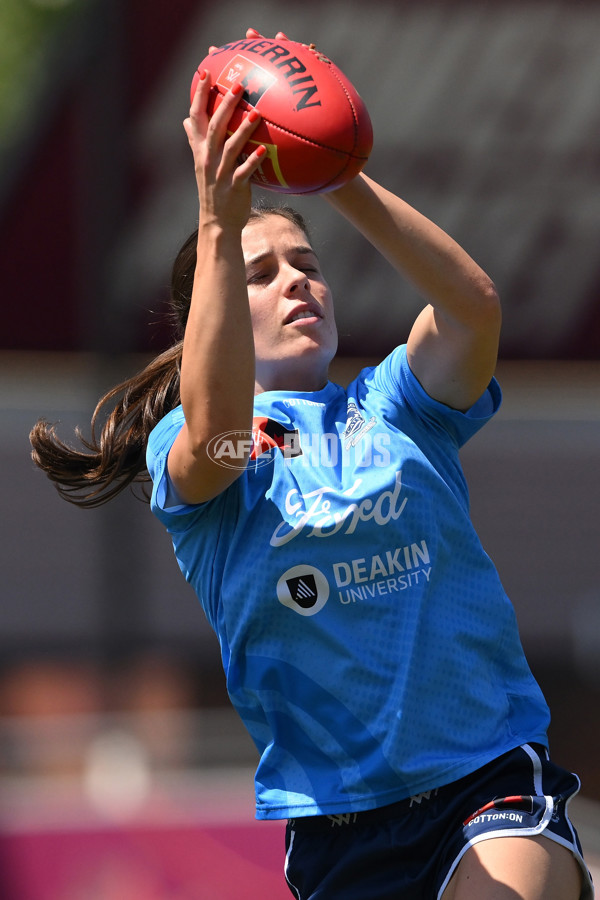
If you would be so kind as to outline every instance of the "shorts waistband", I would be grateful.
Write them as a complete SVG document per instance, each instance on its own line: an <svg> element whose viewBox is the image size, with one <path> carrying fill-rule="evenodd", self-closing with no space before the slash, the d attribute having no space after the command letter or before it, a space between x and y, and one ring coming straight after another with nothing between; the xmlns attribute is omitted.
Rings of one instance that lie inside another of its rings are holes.
<svg viewBox="0 0 600 900"><path fill-rule="evenodd" d="M288 826L295 831L310 832L321 832L333 829L377 823L405 815L413 806L419 808L422 803L433 798L440 789L435 789L394 803L368 810L350 813L309 816L288 819Z"/></svg>
<svg viewBox="0 0 600 900"><path fill-rule="evenodd" d="M502 759L507 758L519 748L509 751L455 782L409 797L397 802L372 809L358 812L327 815L305 816L288 819L288 825L292 830L307 832L321 832L333 829L377 823L401 817L412 811L423 809L441 792L449 791L451 794L458 790L466 790L475 781L481 778L487 770L492 770ZM548 758L547 750L542 744L528 743L543 760Z"/></svg>

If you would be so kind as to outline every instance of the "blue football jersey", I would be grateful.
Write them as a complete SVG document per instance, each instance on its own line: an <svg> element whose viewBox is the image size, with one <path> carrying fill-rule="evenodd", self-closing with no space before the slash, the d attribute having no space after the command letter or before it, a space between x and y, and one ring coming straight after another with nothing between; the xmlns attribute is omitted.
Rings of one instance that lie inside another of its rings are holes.
<svg viewBox="0 0 600 900"><path fill-rule="evenodd" d="M150 436L147 464L153 480L152 509L171 534L180 569L194 588L219 639L229 695L261 754L256 775L257 817L274 818L353 812L391 803L456 780L508 750L527 742L546 743L549 710L524 658L512 605L470 522L468 491L459 460L459 448L488 421L500 405L501 393L495 379L473 409L463 414L430 398L409 369L405 346L397 348L378 366L366 369L345 389L331 382L315 393L265 392L256 397L251 459L242 475L215 500L196 506L177 504L166 471L167 454L184 420L180 406L164 418ZM212 444L213 456L225 466L245 435L231 432Z"/></svg>

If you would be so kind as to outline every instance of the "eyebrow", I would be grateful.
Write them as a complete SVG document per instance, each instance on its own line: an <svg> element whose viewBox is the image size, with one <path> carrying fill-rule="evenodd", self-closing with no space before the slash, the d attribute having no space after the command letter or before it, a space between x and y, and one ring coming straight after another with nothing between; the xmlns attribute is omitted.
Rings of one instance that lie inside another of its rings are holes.
<svg viewBox="0 0 600 900"><path fill-rule="evenodd" d="M272 255L272 251L267 251L248 260L245 264L246 268L259 264ZM301 255L312 255L317 258L316 254L313 248L307 245L299 245L291 248L292 252Z"/></svg>

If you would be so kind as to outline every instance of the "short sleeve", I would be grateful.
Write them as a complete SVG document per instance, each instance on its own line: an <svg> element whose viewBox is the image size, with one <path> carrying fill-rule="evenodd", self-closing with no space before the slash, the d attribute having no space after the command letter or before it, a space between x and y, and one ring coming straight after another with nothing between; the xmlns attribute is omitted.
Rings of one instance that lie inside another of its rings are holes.
<svg viewBox="0 0 600 900"><path fill-rule="evenodd" d="M470 409L464 412L452 408L430 397L424 389L410 368L407 358L406 345L400 345L372 370L369 377L374 387L409 407L412 413L433 428L442 428L447 431L458 447L462 446L494 416L500 407L502 399L501 388L494 377L486 390Z"/></svg>
<svg viewBox="0 0 600 900"><path fill-rule="evenodd" d="M148 442L146 457L147 467L153 483L151 502L151 508L158 518L166 524L167 517L185 514L196 508L181 502L177 496L168 474L167 461L170 450L185 421L182 408L179 406L162 419L151 433Z"/></svg>

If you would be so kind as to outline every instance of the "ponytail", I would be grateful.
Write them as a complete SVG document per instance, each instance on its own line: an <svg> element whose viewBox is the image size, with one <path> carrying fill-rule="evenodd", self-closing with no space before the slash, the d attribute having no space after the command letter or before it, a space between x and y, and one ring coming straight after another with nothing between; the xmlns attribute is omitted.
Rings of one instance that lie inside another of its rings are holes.
<svg viewBox="0 0 600 900"><path fill-rule="evenodd" d="M61 496L70 502L84 508L98 507L116 496L132 483L149 483L145 460L146 446L150 432L161 419L180 402L180 368L182 345L181 340L155 359L141 372L112 389L99 400L92 418L90 439L86 439L78 428L75 433L83 449L77 449L65 443L57 436L55 427L44 420L38 421L30 433L33 460L55 484ZM100 429L99 423L105 410L114 405Z"/></svg>

